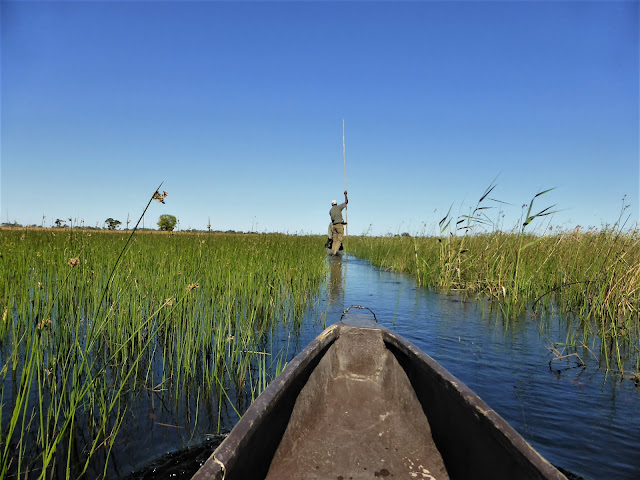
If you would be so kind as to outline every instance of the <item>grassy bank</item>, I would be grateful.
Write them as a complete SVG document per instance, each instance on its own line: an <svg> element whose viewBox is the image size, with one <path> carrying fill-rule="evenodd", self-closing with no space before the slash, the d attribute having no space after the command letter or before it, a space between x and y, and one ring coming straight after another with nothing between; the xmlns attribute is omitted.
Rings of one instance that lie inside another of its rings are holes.
<svg viewBox="0 0 640 480"><path fill-rule="evenodd" d="M110 453L123 422L132 420L127 401L139 391L168 391L177 404L193 389L198 389L198 404L217 404L218 416L223 408L242 409L243 391L255 398L282 366L282 357L266 352L265 340L272 329L282 325L295 325L317 295L326 273L324 250L317 248L318 238L269 235L154 234L138 232L126 249L111 277L113 268L129 237L123 233L58 229L45 230L3 230L0 235L0 363L2 383L2 415L0 451L0 478L76 478L86 474L92 462L103 465L106 473Z"/></svg>

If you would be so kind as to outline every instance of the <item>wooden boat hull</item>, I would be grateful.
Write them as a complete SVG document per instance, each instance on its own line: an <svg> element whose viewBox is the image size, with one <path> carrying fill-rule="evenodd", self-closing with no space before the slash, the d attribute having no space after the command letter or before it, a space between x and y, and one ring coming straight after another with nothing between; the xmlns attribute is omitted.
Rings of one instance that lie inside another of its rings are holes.
<svg viewBox="0 0 640 480"><path fill-rule="evenodd" d="M351 315L344 321L329 327L290 362L278 378L258 397L232 431L193 478L197 480L211 479L318 478L408 478L565 479L564 475L543 458L508 424L468 388L427 355L402 337L358 315Z"/></svg>

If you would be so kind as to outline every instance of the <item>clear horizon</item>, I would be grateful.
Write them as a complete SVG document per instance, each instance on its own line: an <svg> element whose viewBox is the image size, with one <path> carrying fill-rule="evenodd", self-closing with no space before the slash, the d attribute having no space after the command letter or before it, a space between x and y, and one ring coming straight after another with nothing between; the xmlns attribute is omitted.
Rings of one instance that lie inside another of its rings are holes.
<svg viewBox="0 0 640 480"><path fill-rule="evenodd" d="M2 222L50 226L58 218L101 228L108 217L134 225L158 183L168 192L165 205L153 202L145 218L145 226L155 228L160 214L176 215L180 229L223 230L317 234L326 233L331 199L342 201L345 179L341 130L345 121L349 234L436 234L439 220L450 210L454 216L467 214L495 178L493 209L485 211L507 231L516 226L525 206L539 191L556 188L535 200L533 213L555 204L555 215L535 220L530 230L551 226L565 229L599 227L618 221L625 198L627 225L639 222L639 1L591 2L181 2L5 1L0 4L2 31L0 214Z"/></svg>

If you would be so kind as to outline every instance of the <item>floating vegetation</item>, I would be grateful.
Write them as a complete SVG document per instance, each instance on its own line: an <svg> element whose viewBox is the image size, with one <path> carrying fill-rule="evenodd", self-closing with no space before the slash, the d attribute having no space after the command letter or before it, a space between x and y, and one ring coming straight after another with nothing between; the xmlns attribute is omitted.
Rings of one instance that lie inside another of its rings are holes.
<svg viewBox="0 0 640 480"><path fill-rule="evenodd" d="M326 274L325 253L315 237L255 234L181 234L139 232L132 238L125 232L84 231L75 229L38 229L0 231L0 355L2 417L0 427L0 478L70 478L106 476L111 453L119 431L136 421L129 407L141 392L153 392L178 404L190 398L195 406L193 422L198 423L198 409L212 404L214 418L229 407L239 414L283 368L283 353L271 355L266 343L271 331L282 326L295 328L318 295ZM166 197L165 192L153 196L160 202Z"/></svg>

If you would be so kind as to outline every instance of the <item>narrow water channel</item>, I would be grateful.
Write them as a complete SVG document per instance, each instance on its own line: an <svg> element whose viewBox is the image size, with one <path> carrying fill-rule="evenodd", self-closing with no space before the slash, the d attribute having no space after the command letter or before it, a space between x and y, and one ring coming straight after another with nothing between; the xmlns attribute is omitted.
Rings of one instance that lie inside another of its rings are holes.
<svg viewBox="0 0 640 480"><path fill-rule="evenodd" d="M403 275L380 271L361 259L349 257L341 259L331 259L330 277L325 298L328 323L332 323L350 305L366 306L374 311L380 323L410 340L473 390L531 443L550 462L587 479L640 479L640 390L630 381L604 372L594 359L579 353L588 367L576 369L573 360L549 363L553 356L548 349L550 341L561 342L566 338L567 330L559 319L547 319L542 329L539 319L526 315L511 322L508 328L477 301L465 301L458 295L439 294L417 287L413 279Z"/></svg>
<svg viewBox="0 0 640 480"><path fill-rule="evenodd" d="M287 358L291 359L327 326L338 321L342 312L351 305L363 306L372 310L380 324L395 331L415 344L472 389L519 432L551 463L586 479L640 479L640 390L630 381L606 373L589 354L581 355L587 368L576 368L573 360L549 363L553 357L547 347L566 338L566 328L559 319L547 319L543 328L539 320L528 315L511 322L508 328L478 301L466 300L457 294L446 295L419 288L411 277L378 270L363 260L350 256L328 259L330 272L325 291L318 303L306 316L301 328L294 336L285 328L279 329L274 345L288 344ZM223 423L229 430L238 418L228 411L223 413ZM173 434L169 429L159 429L167 448L171 446ZM167 478L145 476L140 478Z"/></svg>

